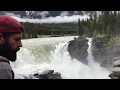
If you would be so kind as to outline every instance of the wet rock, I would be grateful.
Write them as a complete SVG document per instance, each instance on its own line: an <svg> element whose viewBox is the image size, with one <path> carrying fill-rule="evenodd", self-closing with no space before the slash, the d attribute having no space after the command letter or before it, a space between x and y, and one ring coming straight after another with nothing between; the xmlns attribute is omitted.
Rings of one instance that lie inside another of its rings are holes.
<svg viewBox="0 0 120 90"><path fill-rule="evenodd" d="M87 61L88 51L87 53L88 45L88 39L84 38L86 37L80 36L82 37L74 38L74 40L70 41L68 47L68 52L69 52L72 59L76 58L78 60L84 63L85 64L89 63Z"/></svg>
<svg viewBox="0 0 120 90"><path fill-rule="evenodd" d="M40 74L36 73L38 74L34 74L35 77L41 79L62 79L61 74L57 72L54 72L54 70L48 70L46 71L45 71Z"/></svg>
<svg viewBox="0 0 120 90"><path fill-rule="evenodd" d="M104 42L99 40L93 40L92 43L92 53L95 61L99 62L100 64L103 60L104 62L104 56L106 55L106 51L104 47Z"/></svg>
<svg viewBox="0 0 120 90"><path fill-rule="evenodd" d="M92 53L95 61L96 61L101 64L101 67L112 68L115 61L117 61L114 59L120 57L120 44L113 44L109 46L105 46L105 42L104 42L101 40L93 40L92 43Z"/></svg>
<svg viewBox="0 0 120 90"><path fill-rule="evenodd" d="M120 57L119 60L118 59L115 63L114 61L114 67L120 67Z"/></svg>
<svg viewBox="0 0 120 90"><path fill-rule="evenodd" d="M111 74L108 76L112 79L120 79L120 59L116 61L115 60L114 64Z"/></svg>
<svg viewBox="0 0 120 90"><path fill-rule="evenodd" d="M48 70L44 71L41 73L38 72L29 74L30 75L26 74L15 74L15 79L62 79L61 74L58 72L54 72L54 70Z"/></svg>

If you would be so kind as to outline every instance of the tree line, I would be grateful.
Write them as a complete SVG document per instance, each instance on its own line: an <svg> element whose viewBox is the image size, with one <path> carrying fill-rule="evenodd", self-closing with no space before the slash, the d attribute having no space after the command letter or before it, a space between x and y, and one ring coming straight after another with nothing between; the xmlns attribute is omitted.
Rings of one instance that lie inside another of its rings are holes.
<svg viewBox="0 0 120 90"><path fill-rule="evenodd" d="M79 18L78 21L78 35L80 36L85 35L89 37L93 37L95 35L99 34L103 34L108 36L112 36L111 37L116 35L120 35L120 12L118 11L101 11L100 14L96 14L98 13L96 11L95 13L90 15L90 16L91 17L86 20L82 20L81 22Z"/></svg>
<svg viewBox="0 0 120 90"><path fill-rule="evenodd" d="M60 36L69 35L77 35L77 29L72 27L66 27L58 26L46 25L38 23L23 22L19 22L24 26L25 30L23 34L23 38L37 38L39 34L40 35L46 35L55 36L55 35L59 36L62 35Z"/></svg>

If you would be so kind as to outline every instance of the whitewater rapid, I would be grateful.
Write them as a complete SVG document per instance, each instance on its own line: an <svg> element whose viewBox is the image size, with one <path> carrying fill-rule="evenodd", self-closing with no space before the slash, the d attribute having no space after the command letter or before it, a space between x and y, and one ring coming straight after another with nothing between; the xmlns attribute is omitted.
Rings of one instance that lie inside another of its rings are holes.
<svg viewBox="0 0 120 90"><path fill-rule="evenodd" d="M11 63L11 65L16 75L17 74L25 75L27 76L32 73L38 72L42 72L46 70L53 70L56 72L60 72L63 79L109 79L108 74L109 76L110 71L109 71L104 68L100 67L100 64L94 61L91 50L92 40L93 39L88 38L89 42L88 43L89 46L88 51L88 55L87 59L88 61L88 65L86 65L76 59L71 59L71 58L68 51L67 52L68 43L69 41L74 39L75 36L70 36L68 37L63 37L47 38L43 38L33 39L23 40L23 46L19 52L18 53L18 58L16 62L15 63Z"/></svg>

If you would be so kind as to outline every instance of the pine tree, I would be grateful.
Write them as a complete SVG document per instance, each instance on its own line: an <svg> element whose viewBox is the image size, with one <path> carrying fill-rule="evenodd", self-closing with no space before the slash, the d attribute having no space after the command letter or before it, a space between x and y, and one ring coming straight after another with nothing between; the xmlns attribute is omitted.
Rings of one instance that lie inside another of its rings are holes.
<svg viewBox="0 0 120 90"><path fill-rule="evenodd" d="M107 30L107 24L108 26L110 22L109 18L110 19L109 17L110 13L109 11L102 11L102 26L103 24L102 30L104 31L102 31L105 35L107 33L106 28Z"/></svg>
<svg viewBox="0 0 120 90"><path fill-rule="evenodd" d="M81 36L83 35L83 31L82 20L80 23L80 17L78 20L78 35Z"/></svg>

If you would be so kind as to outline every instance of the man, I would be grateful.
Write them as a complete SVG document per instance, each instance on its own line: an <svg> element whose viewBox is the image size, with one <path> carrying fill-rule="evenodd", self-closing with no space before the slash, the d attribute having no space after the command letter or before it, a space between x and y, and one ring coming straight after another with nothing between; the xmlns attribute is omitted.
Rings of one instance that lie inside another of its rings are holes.
<svg viewBox="0 0 120 90"><path fill-rule="evenodd" d="M14 79L14 73L10 65L10 62L8 61L12 61L12 62L16 61L16 57L17 53L16 55L17 51L21 50L20 49L21 46L22 48L21 38L22 40L22 33L24 30L23 28L18 21L9 16L5 15L0 15L0 79Z"/></svg>

